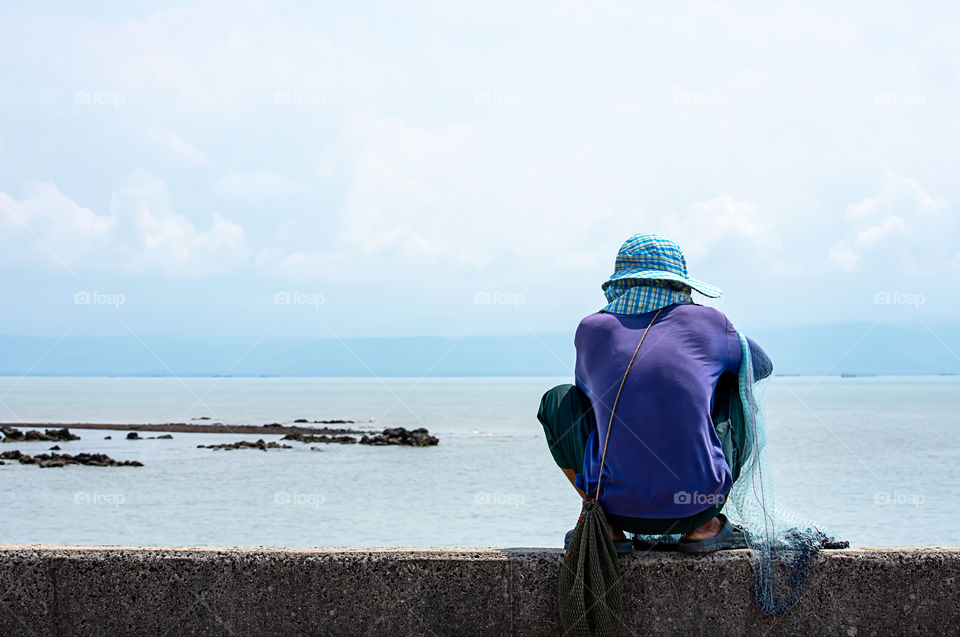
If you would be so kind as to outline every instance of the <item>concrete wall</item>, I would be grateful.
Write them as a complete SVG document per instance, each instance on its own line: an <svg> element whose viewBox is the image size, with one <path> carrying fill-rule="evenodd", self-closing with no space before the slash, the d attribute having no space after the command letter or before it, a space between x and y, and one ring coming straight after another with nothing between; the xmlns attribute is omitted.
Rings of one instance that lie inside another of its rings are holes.
<svg viewBox="0 0 960 637"><path fill-rule="evenodd" d="M0 635L291 635L557 635L556 578L561 552L544 549L309 549L139 547L0 546ZM851 549L824 553L814 567L798 606L779 620L763 617L751 603L752 577L744 550L699 557L660 553L637 554L621 558L625 579L625 635L670 634L699 635L884 635L910 633L938 635L960 633L960 598L956 593L960 568L960 547Z"/></svg>

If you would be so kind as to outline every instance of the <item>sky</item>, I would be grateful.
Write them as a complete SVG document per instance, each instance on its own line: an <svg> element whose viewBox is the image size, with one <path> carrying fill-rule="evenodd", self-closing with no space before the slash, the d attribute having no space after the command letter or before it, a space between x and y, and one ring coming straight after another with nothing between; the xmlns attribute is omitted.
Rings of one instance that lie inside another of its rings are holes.
<svg viewBox="0 0 960 637"><path fill-rule="evenodd" d="M888 322L958 316L960 164L960 24L955 3L853 3L417 2L68 2L3 0L0 26L0 334L54 337L120 334L235 338L252 344L267 336L335 338L431 335L449 337L566 332L604 303L600 285L610 273L619 244L634 232L662 232L682 245L692 274L726 290L717 304L737 325L760 327L852 321Z"/></svg>

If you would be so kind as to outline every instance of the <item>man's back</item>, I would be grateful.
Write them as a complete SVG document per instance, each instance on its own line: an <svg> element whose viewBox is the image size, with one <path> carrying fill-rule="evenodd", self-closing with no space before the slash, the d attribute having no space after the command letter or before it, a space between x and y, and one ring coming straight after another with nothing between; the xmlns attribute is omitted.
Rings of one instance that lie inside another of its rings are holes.
<svg viewBox="0 0 960 637"><path fill-rule="evenodd" d="M681 303L664 309L648 334L624 386L616 410L604 467L600 498L608 512L618 515L647 518L672 518L693 515L714 504L731 489L731 476L710 416L714 389L721 373L739 371L740 347L738 334L723 314L713 308ZM611 410L624 373L642 333L656 313L626 315L600 312L582 319L575 338L577 353L576 383L587 395L596 413L597 429L587 442L582 475L578 475L577 486L593 494Z"/></svg>

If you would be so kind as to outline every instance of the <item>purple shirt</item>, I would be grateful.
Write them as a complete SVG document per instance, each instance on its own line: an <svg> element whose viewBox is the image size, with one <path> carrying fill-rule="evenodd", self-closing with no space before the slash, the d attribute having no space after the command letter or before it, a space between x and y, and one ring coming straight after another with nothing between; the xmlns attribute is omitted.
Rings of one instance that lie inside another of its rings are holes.
<svg viewBox="0 0 960 637"><path fill-rule="evenodd" d="M680 304L664 308L642 345L620 395L610 435L599 498L607 512L622 516L641 518L681 518L699 513L714 505L729 492L733 481L711 418L714 390L722 372L738 373L741 356L739 335L725 315L713 308L691 304ZM656 312L632 315L600 312L583 318L576 332L576 384L586 393L595 411L597 427L587 440L582 473L577 475L576 485L593 497L612 406L623 375L641 336Z"/></svg>

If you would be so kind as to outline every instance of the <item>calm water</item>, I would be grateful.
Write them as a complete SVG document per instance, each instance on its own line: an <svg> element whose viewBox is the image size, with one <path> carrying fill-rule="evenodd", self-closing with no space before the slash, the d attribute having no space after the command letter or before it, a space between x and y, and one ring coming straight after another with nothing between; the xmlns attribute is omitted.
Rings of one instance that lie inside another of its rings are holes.
<svg viewBox="0 0 960 637"><path fill-rule="evenodd" d="M227 434L173 434L173 440L127 441L119 431L76 430L83 440L60 444L64 452L104 452L117 459L140 459L144 468L66 467L45 470L9 462L0 468L0 543L346 546L557 546L579 512L579 498L552 463L535 416L541 392L564 379L348 379L0 378L0 422L185 422L204 416L226 423L251 424L337 418L351 419L371 427L425 427L442 438L438 447L422 449L328 445L320 453L299 442L291 450L217 451L195 448L199 445L254 438ZM770 440L778 500L858 545L960 545L960 377L774 378L767 393ZM33 454L47 450L49 443L3 444Z"/></svg>

